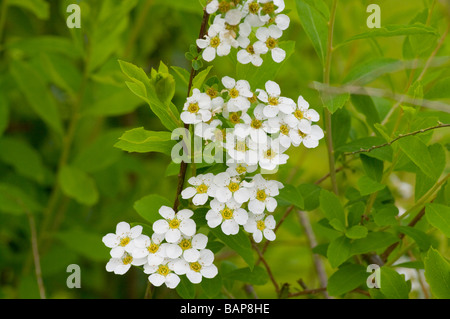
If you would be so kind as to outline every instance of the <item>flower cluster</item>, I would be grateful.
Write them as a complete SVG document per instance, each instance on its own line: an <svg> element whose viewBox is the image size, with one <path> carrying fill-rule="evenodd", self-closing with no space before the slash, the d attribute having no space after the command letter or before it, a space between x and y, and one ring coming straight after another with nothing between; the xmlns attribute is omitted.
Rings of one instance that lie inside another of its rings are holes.
<svg viewBox="0 0 450 319"><path fill-rule="evenodd" d="M298 146L302 144L308 148L316 148L324 135L322 129L313 123L320 119L318 112L309 108L309 103L300 95L296 102L290 98L282 96L280 86L274 81L267 81L264 89L251 90L249 83L245 80L237 80L226 76L221 79L221 88L210 87L204 93L197 89L193 90L193 94L186 100L181 117L184 123L195 125L194 133L206 141L212 141L216 143L216 147L222 147L227 153L227 162L241 163L252 166L257 165L263 169L271 171L275 169L278 165L285 164L289 156L284 153L292 146Z"/></svg>
<svg viewBox="0 0 450 319"><path fill-rule="evenodd" d="M247 174L254 172L256 168L242 164L238 165L230 167L224 172L213 175L212 173L202 174L192 177L188 181L190 185L182 191L181 195L183 199L192 199L192 203L197 206L205 205L209 199L210 201L208 206L210 208L205 217L209 227L214 228L220 225L224 234L229 235L236 235L239 231L239 226L243 226L244 230L252 234L255 242L261 242L264 236L267 240L273 241L276 237L273 230L275 227L275 221L272 215L277 206L277 202L274 197L278 195L280 190L283 186L280 182L264 179L260 173L250 177L250 181L245 180Z"/></svg>
<svg viewBox="0 0 450 319"><path fill-rule="evenodd" d="M109 233L103 237L104 244L111 249L110 253L112 257L106 266L106 270L121 275L125 274L132 266L143 266L144 273L148 274L150 283L158 287L164 284L169 288L175 288L180 282L180 275L185 275L193 283L200 283L203 277L212 278L216 276L218 272L217 267L213 264L214 258L213 252L206 248L208 240L207 236L201 233L196 233L196 223L190 218L194 213L186 208L175 213L171 207L163 206L158 211L163 218L153 223L153 233L150 237L142 233L143 228L139 225L132 227L126 222L120 222L116 227L116 233Z"/></svg>
<svg viewBox="0 0 450 319"><path fill-rule="evenodd" d="M281 13L285 7L284 0L210 0L206 7L207 14L214 14L213 22L210 26L207 33L203 39L197 39L197 46L203 50L202 56L204 60L209 62L215 59L216 56L225 56L229 54L232 48L238 49L237 58L238 62L245 64L251 63L256 66L261 66L263 62L262 56L270 52L273 60L278 63L284 60L286 56L286 52L277 45L284 31L289 27L290 21L288 16Z"/></svg>

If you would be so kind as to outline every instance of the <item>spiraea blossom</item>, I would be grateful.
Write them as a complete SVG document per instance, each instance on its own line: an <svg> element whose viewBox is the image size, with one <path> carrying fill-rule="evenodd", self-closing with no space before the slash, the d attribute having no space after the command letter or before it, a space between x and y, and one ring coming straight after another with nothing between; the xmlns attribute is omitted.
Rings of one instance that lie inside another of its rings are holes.
<svg viewBox="0 0 450 319"><path fill-rule="evenodd" d="M175 243L180 239L182 235L189 236L194 236L196 229L196 224L190 217L194 214L192 210L186 209L181 210L176 213L172 208L166 206L162 206L159 210L159 214L164 218L158 220L153 223L153 231L158 234L164 234L166 241L170 243Z"/></svg>
<svg viewBox="0 0 450 319"><path fill-rule="evenodd" d="M203 50L202 55L203 59L208 62L214 60L218 56L224 56L232 52L232 48L237 48L237 62L244 64L252 63L256 67L263 65L263 58L269 51L273 60L278 63L282 62L286 56L286 52L277 45L283 33L289 26L290 20L287 15L282 13L285 7L284 0L208 0L206 6L206 12L214 17L213 22L209 27L207 34L201 39L197 39L197 46Z"/></svg>
<svg viewBox="0 0 450 319"><path fill-rule="evenodd" d="M134 248L134 244L133 240L141 235L143 227L139 225L137 225L131 228L127 222L119 222L116 227L116 233L110 233L104 236L102 240L107 247L111 249L110 253L112 258L122 258L124 255L124 253L130 253Z"/></svg>
<svg viewBox="0 0 450 319"><path fill-rule="evenodd" d="M207 213L206 216L207 223L209 227L214 228L220 225L222 230L224 234L229 235L236 235L239 231L239 226L246 224L248 218L248 214L246 210L242 208L240 204L233 199L231 199L227 202L223 203L215 199L210 202L211 208Z"/></svg>
<svg viewBox="0 0 450 319"><path fill-rule="evenodd" d="M276 237L274 230L276 226L276 222L273 215L260 214L254 214L250 213L249 218L247 222L244 226L244 228L247 232L252 234L253 240L257 243L261 242L265 238L270 241L275 241Z"/></svg>

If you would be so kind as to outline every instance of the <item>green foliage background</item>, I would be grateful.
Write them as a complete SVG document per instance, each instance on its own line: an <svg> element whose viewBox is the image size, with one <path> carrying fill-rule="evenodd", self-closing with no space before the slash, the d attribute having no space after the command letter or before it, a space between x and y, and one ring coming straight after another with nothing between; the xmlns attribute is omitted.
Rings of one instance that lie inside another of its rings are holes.
<svg viewBox="0 0 450 319"><path fill-rule="evenodd" d="M183 292L157 288L154 298L177 298L181 296L248 298L244 284L251 284L259 298L285 297L302 290L301 282L311 289L320 285L312 255L318 256L327 273L329 294L339 298L395 298L450 297L444 285L450 281L449 248L450 188L448 184L450 137L448 128L433 129L363 154L345 154L389 142L398 136L450 122L450 40L445 37L450 21L449 1L416 0L404 1L338 1L333 42L335 48L330 66L330 84L336 86L349 84L381 89L384 96L343 94L328 100L313 87L313 82L322 82L326 57L327 27L332 1L286 0L286 9L292 23L282 38L296 44L288 61L270 70L282 88L283 95L296 99L301 93L319 113L324 114L324 103L331 114L339 196L334 195L329 177L316 185L330 171L325 138L313 151L301 147L289 151L290 159L275 176L289 187L280 197L275 216L279 221L290 206L296 205L277 232L277 240L269 245L264 256L276 281L282 288L278 296L263 264L249 272L247 260L228 247L217 245L216 262L221 274L220 282L209 282L193 291ZM198 35L202 18L202 4L197 0L98 0L80 1L82 21L80 30L66 27L67 6L74 1L33 1L1 0L0 9L0 298L40 298L32 252L30 220L36 227L43 282L47 298L143 298L148 278L138 269L132 269L122 277L105 271L109 255L101 240L102 236L113 231L119 221L146 223L137 201L153 193L173 202L178 170L170 162L166 147L152 146L156 152L123 152L116 144L125 131L141 127L149 131L167 131L166 127L145 102L130 91L118 61L126 61L141 67L148 75L154 68L176 80L173 103L180 111L186 97L187 85L176 66L190 72L191 64L184 56ZM411 289L411 284L390 267L395 260L389 260L381 279L387 284L379 290L368 290L365 284L368 273L365 269L374 253L381 254L392 244L400 241L390 258L408 256L409 263L403 265L416 274L425 268L424 288ZM247 73L236 68L232 57L214 59L211 75L237 77ZM381 30L368 29L366 8L372 2L381 6ZM81 268L81 289L68 289L66 267L77 263ZM298 209L305 210L319 245L313 250L297 213ZM394 94L407 94L417 102L423 99L442 103L420 108L412 103L397 104L398 97L390 98ZM407 218L396 219L399 208L410 213ZM426 215L412 226L408 226L422 210ZM298 298L324 298L321 293L298 296ZM386 122L382 121L395 104L395 110ZM368 208L367 221L361 218ZM168 133L160 133L164 141ZM319 124L325 129L323 118Z"/></svg>

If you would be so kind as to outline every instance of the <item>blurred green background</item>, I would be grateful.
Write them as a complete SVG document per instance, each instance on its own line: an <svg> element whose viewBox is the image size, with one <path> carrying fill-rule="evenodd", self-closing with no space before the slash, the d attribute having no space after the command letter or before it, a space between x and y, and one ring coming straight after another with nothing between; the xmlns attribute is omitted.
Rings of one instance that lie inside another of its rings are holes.
<svg viewBox="0 0 450 319"><path fill-rule="evenodd" d="M143 298L148 280L141 270L133 268L123 277L105 271L109 251L101 241L102 236L113 231L119 221L144 222L133 208L135 201L149 194L157 193L172 201L175 195L176 175L166 172L171 158L159 153L137 154L124 152L112 146L125 130L140 127L154 131L165 129L147 105L128 90L118 63L119 59L138 65L148 72L153 68L157 69L161 61L168 66L179 66L189 71L191 66L185 55L198 36L202 17L202 3L197 0L129 0L49 1L1 0L0 5L0 206L0 298L40 298L33 263L29 215L36 222L43 281L48 298ZM296 99L302 94L318 112L322 112L320 96L311 86L312 81L322 82L322 65L309 39L301 26L294 0L286 0L286 12L292 20L282 39L295 41L295 52L281 67L275 80L281 85L283 95ZM319 286L307 238L296 214L290 214L277 234L277 240L270 245L265 255L278 282L297 287L299 278L311 289ZM432 1L418 0L403 1L397 0L372 1L347 0L338 2L334 42L340 43L354 35L368 31L366 7L372 2L381 5L381 25L406 25L427 16ZM331 72L331 84L340 84L360 66L377 59L406 60L405 35L353 41L334 51ZM329 172L326 146L324 139L318 148L311 150L301 147L289 150L290 160L278 171L277 180L295 185L314 183ZM84 172L87 196L69 196L58 186L57 173L67 162ZM349 102L341 112L337 112L333 121L350 129L344 140L369 135L364 118ZM404 68L373 80L367 85L403 94L410 72ZM362 171L360 164L355 163L337 175L342 195L355 184ZM429 69L423 91L427 92L440 80L450 76L448 59ZM430 23L442 34L448 22L445 2L436 1ZM230 265L245 266L240 257L224 249L216 255L216 265L225 271ZM74 2L81 6L81 29L70 29L66 26L67 6ZM214 59L212 74L235 76L233 60L228 57ZM69 264L78 264L81 268L81 289L69 289L66 285ZM424 37L419 41L422 48L419 57L426 59L435 47L438 37ZM411 193L401 196L398 187L392 186L398 206L409 207L415 202ZM247 297L241 281L227 283L227 292L236 298ZM254 288L260 298L275 298L271 281ZM174 103L180 109L186 97L186 86L178 80ZM309 215L320 244L325 232L315 222L320 218L313 209ZM394 103L388 99L375 99L378 112L383 116ZM159 287L154 294L158 298L178 298L176 292ZM400 172L397 177L414 189L414 173ZM434 138L448 145L450 138L447 130L436 131ZM446 40L437 56L450 56L450 40ZM281 202L274 216L279 221L288 204ZM449 259L448 239L442 239L441 251ZM9 200L5 193L11 193L24 203ZM320 185L330 190L329 179ZM448 114L442 113L439 118L448 120ZM324 261L327 272L332 273L330 266Z"/></svg>

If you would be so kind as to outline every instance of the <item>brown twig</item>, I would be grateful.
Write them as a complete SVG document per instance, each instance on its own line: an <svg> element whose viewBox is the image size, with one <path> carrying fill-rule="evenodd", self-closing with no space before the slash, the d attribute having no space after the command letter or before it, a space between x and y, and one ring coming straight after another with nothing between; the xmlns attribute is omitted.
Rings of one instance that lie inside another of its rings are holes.
<svg viewBox="0 0 450 319"><path fill-rule="evenodd" d="M366 152L370 152L376 149L382 148L383 147L392 145L392 144L400 139L410 136L411 136L423 133L432 130L446 127L450 127L450 124L446 124L439 122L439 124L435 126L408 133L398 135L397 137L390 141L386 143L380 145L376 145L366 149L361 149L357 151L344 153L344 155L354 155L360 153Z"/></svg>
<svg viewBox="0 0 450 319"><path fill-rule="evenodd" d="M186 174L188 163L182 161L180 165L180 169L178 175L178 179L175 198L174 200L173 209L177 211L179 204L179 197L183 189ZM200 30L199 35L199 39L203 38L206 33L206 29L209 17L209 15L206 11L206 8L204 8L202 21ZM193 67L191 69L188 87L187 97L189 97L191 92L193 81L196 71ZM185 129L189 130L189 124L185 124L184 127ZM198 47L197 50L199 52L202 50Z"/></svg>
<svg viewBox="0 0 450 319"><path fill-rule="evenodd" d="M258 247L255 242L252 241L252 245L255 250L259 256L259 260L262 261L265 267L269 277L273 284L275 288L276 294L278 295L280 291L280 288L274 277L269 265L268 264L263 255L261 251Z"/></svg>

